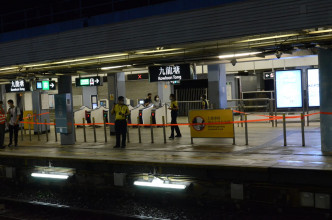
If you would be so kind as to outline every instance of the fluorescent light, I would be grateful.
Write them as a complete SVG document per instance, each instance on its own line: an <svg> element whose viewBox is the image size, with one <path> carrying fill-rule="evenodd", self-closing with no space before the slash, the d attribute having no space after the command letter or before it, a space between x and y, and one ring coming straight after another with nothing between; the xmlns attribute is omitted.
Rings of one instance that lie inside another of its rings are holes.
<svg viewBox="0 0 332 220"><path fill-rule="evenodd" d="M123 65L119 66L114 66L106 67L102 67L101 70L107 70L120 68L125 67L132 66L130 65Z"/></svg>
<svg viewBox="0 0 332 220"><path fill-rule="evenodd" d="M323 33L332 32L332 29L325 29L327 30L323 30L313 31L309 32L309 34L316 34Z"/></svg>
<svg viewBox="0 0 332 220"><path fill-rule="evenodd" d="M0 68L0 71L10 70L17 69L17 67L7 67L3 68Z"/></svg>
<svg viewBox="0 0 332 220"><path fill-rule="evenodd" d="M250 52L248 53L241 53L237 54L221 55L220 54L219 59L233 58L247 56L253 55L261 53L262 52Z"/></svg>
<svg viewBox="0 0 332 220"><path fill-rule="evenodd" d="M292 34L278 35L266 37L258 38L251 39L239 41L236 42L238 43L251 42L255 41L266 40L280 38L295 36L296 36L300 35L297 33L296 34Z"/></svg>
<svg viewBox="0 0 332 220"><path fill-rule="evenodd" d="M187 186L183 184L178 184L164 183L164 181L160 179L156 178L155 178L151 181L153 182L141 181L136 181L135 180L134 185L141 186L151 187L160 188L179 189L185 189Z"/></svg>
<svg viewBox="0 0 332 220"><path fill-rule="evenodd" d="M182 48L174 48L172 49L155 50L147 51L136 52L135 54L143 54L156 53L167 52L172 51L179 50Z"/></svg>
<svg viewBox="0 0 332 220"><path fill-rule="evenodd" d="M34 177L43 178L58 179L66 179L70 176L67 175L61 174L54 174L38 173L31 173L31 176Z"/></svg>

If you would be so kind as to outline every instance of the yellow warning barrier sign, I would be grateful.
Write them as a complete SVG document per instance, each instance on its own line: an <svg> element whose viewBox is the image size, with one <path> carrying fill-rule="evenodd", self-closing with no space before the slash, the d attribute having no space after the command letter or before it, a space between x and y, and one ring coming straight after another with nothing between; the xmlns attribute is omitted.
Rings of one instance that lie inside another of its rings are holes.
<svg viewBox="0 0 332 220"><path fill-rule="evenodd" d="M33 111L24 111L23 114L23 118L24 122L29 122L33 122ZM24 129L28 130L29 129L29 125L28 123L24 123ZM30 125L31 130L35 129L34 128L34 124L32 123Z"/></svg>
<svg viewBox="0 0 332 220"><path fill-rule="evenodd" d="M234 138L234 134L233 113L231 109L215 109L211 110L191 110L189 113L189 123L194 124L190 128L192 138Z"/></svg>

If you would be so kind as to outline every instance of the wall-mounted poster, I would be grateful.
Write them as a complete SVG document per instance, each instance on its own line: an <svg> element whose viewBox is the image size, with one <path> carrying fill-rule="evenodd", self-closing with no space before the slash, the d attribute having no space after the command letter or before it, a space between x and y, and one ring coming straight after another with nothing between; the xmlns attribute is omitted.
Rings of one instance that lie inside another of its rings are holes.
<svg viewBox="0 0 332 220"><path fill-rule="evenodd" d="M317 69L308 69L308 91L309 107L316 107L320 106L320 102L319 85L319 70Z"/></svg>

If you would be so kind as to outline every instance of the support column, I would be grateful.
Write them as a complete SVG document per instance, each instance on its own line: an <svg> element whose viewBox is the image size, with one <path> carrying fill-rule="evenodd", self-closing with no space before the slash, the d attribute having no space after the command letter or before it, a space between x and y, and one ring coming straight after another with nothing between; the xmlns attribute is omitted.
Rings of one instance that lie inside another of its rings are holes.
<svg viewBox="0 0 332 220"><path fill-rule="evenodd" d="M49 109L42 109L43 104L42 103L41 95L41 91L33 91L32 94L32 109L33 111L36 115L35 119L39 120L37 121L43 123L44 123L45 118L48 124L50 121L50 119L49 114L41 114L49 111ZM43 126L39 125L39 132L43 132L42 133L46 132L45 126ZM37 134L38 132L38 126L34 126L34 134ZM49 130L49 126L47 126L47 130ZM27 98L25 101L29 101ZM46 101L45 99L44 101ZM48 106L48 103L47 104ZM23 115L23 112L22 113Z"/></svg>
<svg viewBox="0 0 332 220"><path fill-rule="evenodd" d="M86 86L88 87L82 87L82 91L83 105L84 106L91 108L92 108L91 96L94 95L98 95L97 88L97 86L90 86L92 87Z"/></svg>
<svg viewBox="0 0 332 220"><path fill-rule="evenodd" d="M124 96L126 101L126 94L125 80L125 76L124 72L116 73L116 74L112 73L108 74L107 78L108 86L109 107L109 121L110 123L114 123L115 121L115 115L111 115L111 110L113 107L117 102L117 98L120 96ZM115 134L115 127L113 126L110 127L110 132L111 134Z"/></svg>
<svg viewBox="0 0 332 220"><path fill-rule="evenodd" d="M158 82L158 95L162 103L170 102L169 97L172 92L171 91L171 84L168 82Z"/></svg>
<svg viewBox="0 0 332 220"><path fill-rule="evenodd" d="M331 72L332 66L332 49L319 49L318 59L319 67L319 73L320 95L320 112L332 112L332 99L331 95L332 81L332 76ZM327 115L321 114L320 118L321 134L321 148L322 152L327 153L332 153L332 144L331 146L332 140L332 115Z"/></svg>
<svg viewBox="0 0 332 220"><path fill-rule="evenodd" d="M71 101L70 110L72 114L71 114L69 119L68 117L68 122L72 122L72 133L68 134L61 134L60 137L61 141L61 145L70 145L75 144L75 136L74 122L73 103ZM72 77L70 76L60 76L58 79L58 94L62 94L69 93L71 94L71 100L72 100Z"/></svg>
<svg viewBox="0 0 332 220"><path fill-rule="evenodd" d="M223 108L227 108L227 104L226 83L226 71L225 64L216 64L214 65L208 65L208 99L210 103L211 104L212 104L214 109Z"/></svg>

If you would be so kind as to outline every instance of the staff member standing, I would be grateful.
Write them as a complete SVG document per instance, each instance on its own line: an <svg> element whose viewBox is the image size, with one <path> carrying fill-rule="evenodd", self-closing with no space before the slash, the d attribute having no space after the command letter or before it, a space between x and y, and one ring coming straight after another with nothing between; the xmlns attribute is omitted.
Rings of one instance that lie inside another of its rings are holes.
<svg viewBox="0 0 332 220"><path fill-rule="evenodd" d="M11 147L12 145L13 133L14 135L14 139L15 147L17 147L18 141L19 122L19 117L21 114L20 110L19 108L14 106L14 104L13 100L8 100L7 102L10 108L8 110L7 114L9 127L10 141L8 145L8 147Z"/></svg>
<svg viewBox="0 0 332 220"><path fill-rule="evenodd" d="M171 110L171 124L177 124L177 120L178 110L178 104L176 100L176 98L174 94L170 94L171 105L169 109ZM170 135L169 139L174 139L174 129L175 130L177 134L175 137L182 137L180 130L178 126L179 125L172 125L171 128L171 137Z"/></svg>
<svg viewBox="0 0 332 220"><path fill-rule="evenodd" d="M5 130L6 117L6 113L4 109L3 108L3 101L0 101L0 149L4 149L5 148L4 144Z"/></svg>
<svg viewBox="0 0 332 220"><path fill-rule="evenodd" d="M127 123L126 118L130 113L127 105L124 104L124 98L123 96L119 96L118 99L118 104L117 104L112 108L111 113L112 115L115 114L115 123L116 141L116 145L112 148L120 148L120 138L122 134L122 143L121 148L125 148L126 144L126 143Z"/></svg>
<svg viewBox="0 0 332 220"><path fill-rule="evenodd" d="M207 98L206 95L202 95L202 99L201 97L202 101L202 104L201 102L202 108L203 109L208 109L209 105L208 101L205 99Z"/></svg>

